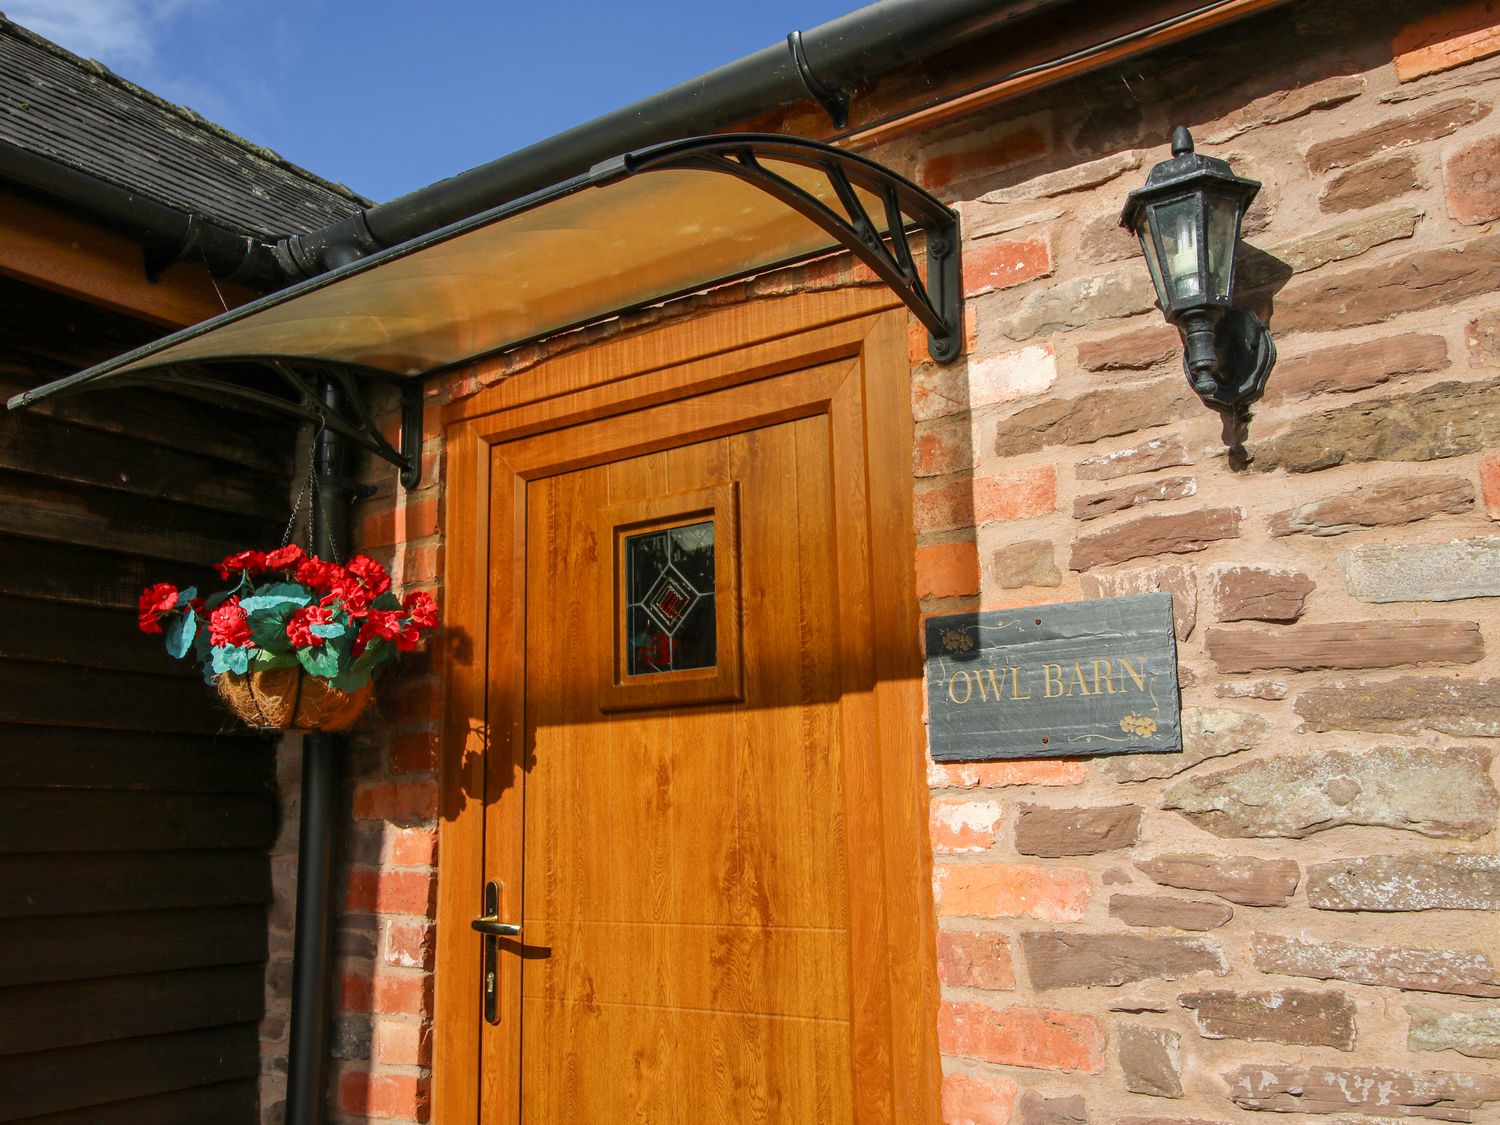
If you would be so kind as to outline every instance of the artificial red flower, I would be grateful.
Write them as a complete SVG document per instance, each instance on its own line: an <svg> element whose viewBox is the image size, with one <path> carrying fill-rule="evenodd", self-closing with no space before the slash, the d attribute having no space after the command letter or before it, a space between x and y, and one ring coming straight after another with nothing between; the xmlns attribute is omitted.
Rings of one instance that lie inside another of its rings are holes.
<svg viewBox="0 0 1500 1125"><path fill-rule="evenodd" d="M360 629L352 650L356 656L362 653L372 639L395 640L402 632L401 614L397 611L370 609L366 618Z"/></svg>
<svg viewBox="0 0 1500 1125"><path fill-rule="evenodd" d="M323 605L330 606L336 603L342 606L351 618L363 618L370 610L371 594L359 581L345 574L335 582L331 591L322 600Z"/></svg>
<svg viewBox="0 0 1500 1125"><path fill-rule="evenodd" d="M159 622L159 616L175 608L179 597L179 590L169 583L158 583L145 589L139 599L138 606L138 624L141 631L147 633L162 633L163 629Z"/></svg>
<svg viewBox="0 0 1500 1125"><path fill-rule="evenodd" d="M344 574L344 569L335 563L327 562L314 556L309 556L298 564L295 573L296 581L314 591L327 592Z"/></svg>
<svg viewBox="0 0 1500 1125"><path fill-rule="evenodd" d="M321 647L327 639L312 632L311 626L331 623L334 617L333 610L322 606L310 605L297 610L288 622L285 632L295 648Z"/></svg>
<svg viewBox="0 0 1500 1125"><path fill-rule="evenodd" d="M233 573L243 572L252 578L266 569L266 556L264 552L247 550L227 557L217 564L218 573L222 579L228 580Z"/></svg>
<svg viewBox="0 0 1500 1125"><path fill-rule="evenodd" d="M400 651L407 652L415 650L421 643L420 629L415 624L405 624L394 640L395 646Z"/></svg>
<svg viewBox="0 0 1500 1125"><path fill-rule="evenodd" d="M387 572L378 562L364 555L356 555L347 565L346 570L361 582L369 592L371 598L376 597L390 589L391 580Z"/></svg>
<svg viewBox="0 0 1500 1125"><path fill-rule="evenodd" d="M422 590L416 590L407 594L403 602L403 610L413 624L420 629L434 629L437 624L437 605L431 594Z"/></svg>
<svg viewBox="0 0 1500 1125"><path fill-rule="evenodd" d="M231 598L219 606L210 617L210 639L214 646L230 645L245 647L254 647L251 630L247 622L247 612L240 606L238 598Z"/></svg>
<svg viewBox="0 0 1500 1125"><path fill-rule="evenodd" d="M283 570L297 567L307 556L301 547L296 544L289 544L268 553L265 557L265 566L267 570Z"/></svg>

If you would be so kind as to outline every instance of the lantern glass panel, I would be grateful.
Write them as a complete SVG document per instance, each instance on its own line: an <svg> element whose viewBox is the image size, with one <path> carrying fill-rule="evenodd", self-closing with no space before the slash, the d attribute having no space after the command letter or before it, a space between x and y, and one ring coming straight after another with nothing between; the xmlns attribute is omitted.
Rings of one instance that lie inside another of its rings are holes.
<svg viewBox="0 0 1500 1125"><path fill-rule="evenodd" d="M1169 308L1169 296L1162 275L1156 240L1153 233L1152 208L1146 207L1140 210L1138 234L1142 249L1157 295L1159 306L1164 309Z"/></svg>
<svg viewBox="0 0 1500 1125"><path fill-rule="evenodd" d="M1240 202L1234 198L1210 196L1207 201L1206 237L1211 295L1216 300L1229 301L1233 286L1233 270L1240 215Z"/></svg>
<svg viewBox="0 0 1500 1125"><path fill-rule="evenodd" d="M1162 264L1168 288L1169 305L1175 308L1189 307L1205 302L1203 267L1201 257L1198 197L1193 196L1173 201L1154 208L1154 218L1162 256Z"/></svg>

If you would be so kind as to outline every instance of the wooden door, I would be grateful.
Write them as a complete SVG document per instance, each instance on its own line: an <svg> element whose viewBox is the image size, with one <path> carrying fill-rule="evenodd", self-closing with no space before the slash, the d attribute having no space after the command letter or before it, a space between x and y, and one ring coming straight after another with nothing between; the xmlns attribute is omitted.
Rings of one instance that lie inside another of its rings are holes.
<svg viewBox="0 0 1500 1125"><path fill-rule="evenodd" d="M523 926L520 939L498 941L495 1019L439 982L438 1108L460 1106L458 1083L442 1069L463 1038L444 1002L477 1025L479 1121L529 1125L904 1122L936 1120L932 961L913 615L910 611L908 462L901 413L874 419L874 407L905 401L903 317L884 316L836 326L845 354L828 357L821 338L773 347L784 359L767 375L756 346L696 371L684 365L677 393L597 420L580 414L538 432L521 409L478 420L488 497L487 747L478 862L444 862L442 889L461 870L468 918L479 913L484 881L503 884L498 916ZM456 903L443 952L473 963L481 940L455 941ZM893 582L902 582L899 599L879 598Z"/></svg>

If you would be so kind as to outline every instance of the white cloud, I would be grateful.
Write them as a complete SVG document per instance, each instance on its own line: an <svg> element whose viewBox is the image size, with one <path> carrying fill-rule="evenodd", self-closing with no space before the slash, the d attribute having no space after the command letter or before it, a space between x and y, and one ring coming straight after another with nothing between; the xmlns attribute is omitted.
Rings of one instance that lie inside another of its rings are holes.
<svg viewBox="0 0 1500 1125"><path fill-rule="evenodd" d="M195 0L4 0L3 10L13 21L79 55L96 59L117 70L148 68L154 60L158 36L165 25Z"/></svg>

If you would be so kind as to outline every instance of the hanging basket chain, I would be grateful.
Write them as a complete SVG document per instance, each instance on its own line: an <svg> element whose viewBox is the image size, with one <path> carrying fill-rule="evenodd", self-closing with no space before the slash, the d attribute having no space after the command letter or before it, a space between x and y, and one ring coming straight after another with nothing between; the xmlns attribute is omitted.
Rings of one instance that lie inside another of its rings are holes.
<svg viewBox="0 0 1500 1125"><path fill-rule="evenodd" d="M284 548L290 542L304 502L312 488L315 476L316 448L318 438L326 427L326 417L320 416L318 426L308 446L307 469L280 544ZM312 546L310 541L308 546L310 551Z"/></svg>

